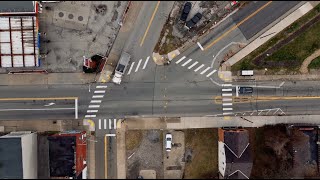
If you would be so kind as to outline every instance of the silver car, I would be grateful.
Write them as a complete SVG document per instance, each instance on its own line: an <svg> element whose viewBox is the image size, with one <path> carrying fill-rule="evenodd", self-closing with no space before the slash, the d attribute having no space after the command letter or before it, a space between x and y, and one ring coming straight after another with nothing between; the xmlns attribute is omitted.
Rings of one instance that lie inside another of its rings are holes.
<svg viewBox="0 0 320 180"><path fill-rule="evenodd" d="M166 136L166 151L171 151L172 143L172 135L169 133L167 133Z"/></svg>

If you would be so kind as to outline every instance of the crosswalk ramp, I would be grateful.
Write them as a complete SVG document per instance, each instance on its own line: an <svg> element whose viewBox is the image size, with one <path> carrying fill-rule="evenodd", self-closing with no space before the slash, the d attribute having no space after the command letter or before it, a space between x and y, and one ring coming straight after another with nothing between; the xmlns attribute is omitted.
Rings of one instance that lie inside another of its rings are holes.
<svg viewBox="0 0 320 180"><path fill-rule="evenodd" d="M206 75L207 79L208 78L213 75L213 74L217 72L217 70L207 66L204 64L199 63L198 61L194 61L194 60L190 58L190 59L185 56L182 57L176 61L175 60L175 64L180 65L183 67L187 67L190 70L194 69L193 70L193 71L199 73L201 75Z"/></svg>
<svg viewBox="0 0 320 180"><path fill-rule="evenodd" d="M117 119L99 119L98 122L98 128L99 130L103 129L105 130L110 129L108 130L113 129L117 129Z"/></svg>

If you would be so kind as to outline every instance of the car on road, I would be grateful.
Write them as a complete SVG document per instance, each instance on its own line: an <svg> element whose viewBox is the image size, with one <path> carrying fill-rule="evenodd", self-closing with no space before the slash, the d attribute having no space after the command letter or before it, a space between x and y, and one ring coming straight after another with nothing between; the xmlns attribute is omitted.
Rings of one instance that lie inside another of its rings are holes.
<svg viewBox="0 0 320 180"><path fill-rule="evenodd" d="M180 19L180 20L185 21L186 21L186 20L191 9L192 5L190 2L186 2L183 9Z"/></svg>
<svg viewBox="0 0 320 180"><path fill-rule="evenodd" d="M193 18L186 22L186 26L189 30L190 29L196 25L201 19L202 18L202 14L198 13L196 14L195 14Z"/></svg>
<svg viewBox="0 0 320 180"><path fill-rule="evenodd" d="M253 92L253 88L251 87L238 87L238 90L239 94L249 94Z"/></svg>
<svg viewBox="0 0 320 180"><path fill-rule="evenodd" d="M166 151L171 151L172 143L172 134L168 133L166 135L166 139L165 137L166 141Z"/></svg>

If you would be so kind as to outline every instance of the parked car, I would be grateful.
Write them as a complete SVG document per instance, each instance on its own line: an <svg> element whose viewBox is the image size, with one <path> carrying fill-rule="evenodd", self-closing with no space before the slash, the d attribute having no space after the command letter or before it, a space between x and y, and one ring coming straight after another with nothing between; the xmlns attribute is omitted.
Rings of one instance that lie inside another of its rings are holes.
<svg viewBox="0 0 320 180"><path fill-rule="evenodd" d="M192 5L190 2L186 2L183 9L180 19L180 20L185 21L186 21L188 15L191 9Z"/></svg>
<svg viewBox="0 0 320 180"><path fill-rule="evenodd" d="M251 87L238 87L238 90L239 94L248 94L253 92L253 88Z"/></svg>
<svg viewBox="0 0 320 180"><path fill-rule="evenodd" d="M186 27L189 29L195 26L196 24L197 23L201 20L202 16L202 14L198 13L193 17L193 18L186 22Z"/></svg>
<svg viewBox="0 0 320 180"><path fill-rule="evenodd" d="M167 133L166 136L166 151L171 151L172 143L172 135L169 133Z"/></svg>

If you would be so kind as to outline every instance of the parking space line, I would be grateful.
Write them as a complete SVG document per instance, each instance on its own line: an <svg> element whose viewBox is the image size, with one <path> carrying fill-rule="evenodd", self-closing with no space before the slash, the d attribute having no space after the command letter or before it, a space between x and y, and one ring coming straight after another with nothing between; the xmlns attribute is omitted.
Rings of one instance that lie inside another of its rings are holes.
<svg viewBox="0 0 320 180"><path fill-rule="evenodd" d="M148 56L144 64L143 69L145 69L150 57L151 56Z"/></svg>
<svg viewBox="0 0 320 180"><path fill-rule="evenodd" d="M201 75L208 71L210 68L211 67L208 67L200 73Z"/></svg>
<svg viewBox="0 0 320 180"><path fill-rule="evenodd" d="M96 88L107 88L107 86L96 86Z"/></svg>
<svg viewBox="0 0 320 180"><path fill-rule="evenodd" d="M98 112L98 110L87 110L87 113L94 113Z"/></svg>
<svg viewBox="0 0 320 180"><path fill-rule="evenodd" d="M86 118L96 117L96 115L85 115L85 119Z"/></svg>
<svg viewBox="0 0 320 180"><path fill-rule="evenodd" d="M188 64L188 63L192 61L192 59L190 59L183 64L182 65L183 67Z"/></svg>
<svg viewBox="0 0 320 180"><path fill-rule="evenodd" d="M101 119L99 119L99 129L101 129Z"/></svg>
<svg viewBox="0 0 320 180"><path fill-rule="evenodd" d="M198 65L198 61L195 62L190 66L187 68L190 69L196 65L197 63Z"/></svg>
<svg viewBox="0 0 320 180"><path fill-rule="evenodd" d="M107 129L106 125L107 127L107 122L105 118L104 120L104 129Z"/></svg>
<svg viewBox="0 0 320 180"><path fill-rule="evenodd" d="M232 108L223 108L223 111L232 111L234 109Z"/></svg>
<svg viewBox="0 0 320 180"><path fill-rule="evenodd" d="M94 91L94 93L98 93L97 94L99 93L101 94L105 93L105 90L101 90L103 91Z"/></svg>
<svg viewBox="0 0 320 180"><path fill-rule="evenodd" d="M223 106L232 106L232 103L223 103Z"/></svg>
<svg viewBox="0 0 320 180"><path fill-rule="evenodd" d="M89 105L89 108L99 108L101 106L99 105Z"/></svg>
<svg viewBox="0 0 320 180"><path fill-rule="evenodd" d="M105 96L103 95L93 95L92 98L103 98Z"/></svg>
<svg viewBox="0 0 320 180"><path fill-rule="evenodd" d="M135 72L137 72L141 63L142 59L140 59L137 66L135 70Z"/></svg>
<svg viewBox="0 0 320 180"><path fill-rule="evenodd" d="M232 93L223 93L222 96L232 96Z"/></svg>
<svg viewBox="0 0 320 180"><path fill-rule="evenodd" d="M101 100L91 100L90 103L101 103Z"/></svg>
<svg viewBox="0 0 320 180"><path fill-rule="evenodd" d="M176 60L176 64L178 64L187 57L185 56L182 57L182 58L177 61Z"/></svg>
<svg viewBox="0 0 320 180"><path fill-rule="evenodd" d="M204 64L200 65L197 69L193 70L196 72L204 66Z"/></svg>
<svg viewBox="0 0 320 180"><path fill-rule="evenodd" d="M222 92L228 92L232 91L232 89L222 89Z"/></svg>
<svg viewBox="0 0 320 180"><path fill-rule="evenodd" d="M128 76L130 74L134 64L136 63L134 62L132 62L132 63L127 74Z"/></svg>
<svg viewBox="0 0 320 180"><path fill-rule="evenodd" d="M208 77L215 73L217 70L213 70L213 71L209 73L206 77Z"/></svg>

